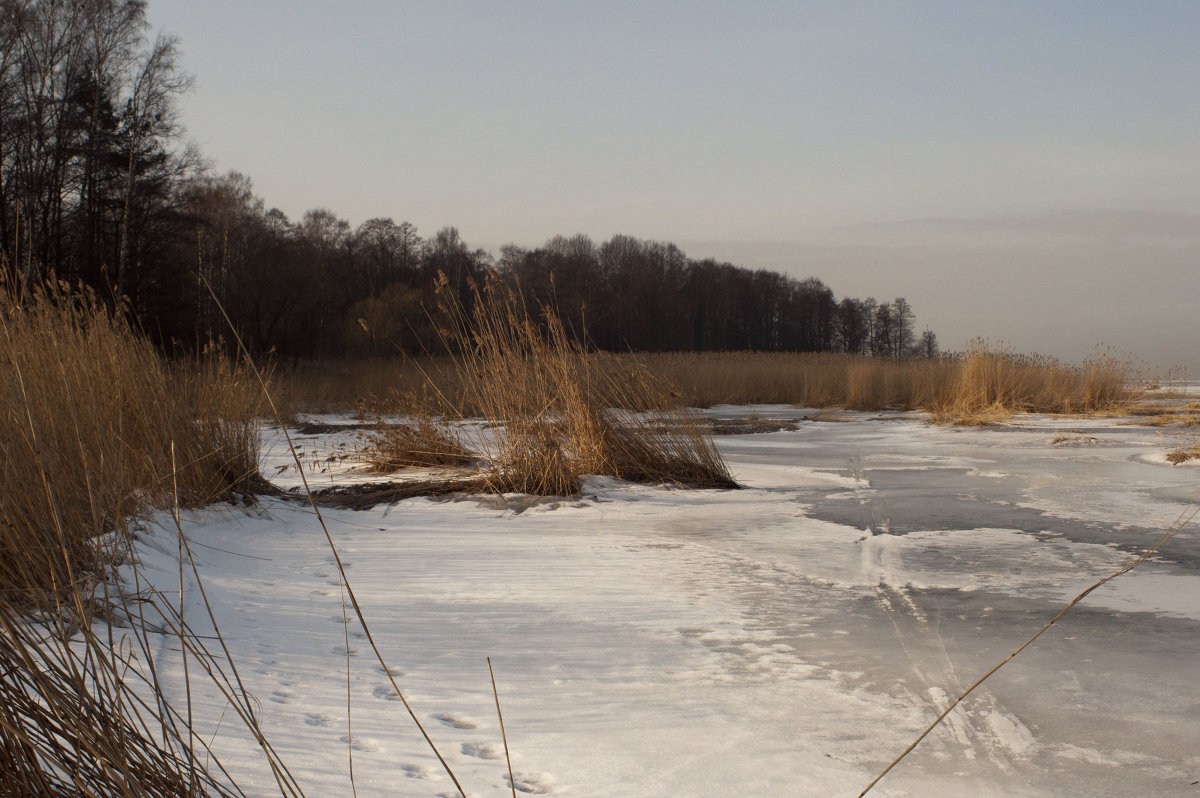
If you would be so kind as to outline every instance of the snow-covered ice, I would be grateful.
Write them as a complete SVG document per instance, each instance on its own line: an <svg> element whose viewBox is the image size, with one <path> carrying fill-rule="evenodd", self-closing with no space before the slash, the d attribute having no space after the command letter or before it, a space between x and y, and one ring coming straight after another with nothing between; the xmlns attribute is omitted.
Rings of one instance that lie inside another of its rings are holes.
<svg viewBox="0 0 1200 798"><path fill-rule="evenodd" d="M1183 432L1124 425L1121 419L1020 418L1003 429L955 429L930 426L917 414L844 414L851 422L801 421L797 430L717 439L743 491L694 491L591 479L579 498L539 501L489 498L415 499L363 511L325 510L324 515L388 668L471 796L511 794L486 659L492 657L519 793L567 796L855 796L964 688L1011 652L1088 585L1126 564L1180 514L1200 486L1197 466L1170 467L1160 454L1187 439ZM1200 796L1200 533L1187 527L1152 560L1098 590L969 698L870 794L884 796ZM347 754L352 751L358 796L452 796L456 790L398 701L356 620L345 626L338 572L317 520L301 503L271 498L249 508L216 507L184 514L183 522L223 632L274 746L311 796L350 795ZM251 794L272 795L275 783L218 698L199 698L195 725ZM351 432L302 436L307 468L325 484L354 481ZM140 547L145 576L165 592L177 589L175 530L165 517L147 524ZM713 417L802 418L813 411L764 406L713 408ZM158 666L183 697L177 643L163 637ZM292 486L277 434L270 434L267 473ZM1085 446L1051 444L1065 426L1096 441ZM188 622L204 625L191 581ZM350 726L347 722L346 661L350 661Z"/></svg>

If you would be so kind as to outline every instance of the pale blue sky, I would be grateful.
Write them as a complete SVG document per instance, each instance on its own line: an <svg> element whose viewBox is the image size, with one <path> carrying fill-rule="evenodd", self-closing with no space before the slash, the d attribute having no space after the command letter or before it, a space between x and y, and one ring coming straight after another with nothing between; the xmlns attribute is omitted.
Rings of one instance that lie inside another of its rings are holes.
<svg viewBox="0 0 1200 798"><path fill-rule="evenodd" d="M694 257L711 256L823 279L840 296L906 297L950 349L977 335L1078 360L1102 342L1161 367L1183 363L1200 378L1195 316L1200 307L1200 2L454 2L149 0L152 25L182 38L185 63L198 85L184 103L186 124L218 169L248 173L264 200L296 219L308 208L326 206L356 225L372 215L410 221L426 234L454 224L472 246L536 245L557 234L587 233L599 242L616 233L675 241Z"/></svg>

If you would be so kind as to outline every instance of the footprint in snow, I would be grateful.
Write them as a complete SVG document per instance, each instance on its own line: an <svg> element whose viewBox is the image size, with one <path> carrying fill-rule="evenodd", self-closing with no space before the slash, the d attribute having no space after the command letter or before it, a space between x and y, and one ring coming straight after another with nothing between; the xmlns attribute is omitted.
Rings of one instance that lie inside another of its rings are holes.
<svg viewBox="0 0 1200 798"><path fill-rule="evenodd" d="M519 792L530 794L548 794L553 792L556 785L554 779L546 774L534 773L514 773L511 783L506 773L505 778L506 783L510 783Z"/></svg>
<svg viewBox="0 0 1200 798"><path fill-rule="evenodd" d="M433 776L433 772L423 765L411 764L406 764L401 766L401 768L407 778L425 780L429 779Z"/></svg>
<svg viewBox="0 0 1200 798"><path fill-rule="evenodd" d="M343 744L349 743L351 748L356 751L367 752L375 752L380 750L380 746L378 742L372 738L360 737L347 738L346 736L342 736L339 741Z"/></svg>
<svg viewBox="0 0 1200 798"><path fill-rule="evenodd" d="M504 757L503 749L495 744L485 743L465 743L461 745L461 750L464 755L478 758L491 760L500 759Z"/></svg>
<svg viewBox="0 0 1200 798"><path fill-rule="evenodd" d="M407 674L406 672L399 668L393 667L384 668L384 666L376 665L375 668L379 673L384 673L389 674L394 677L401 677Z"/></svg>
<svg viewBox="0 0 1200 798"><path fill-rule="evenodd" d="M306 713L304 717L304 721L307 725L317 727L325 726L329 725L332 719L331 717L322 713Z"/></svg>
<svg viewBox="0 0 1200 798"><path fill-rule="evenodd" d="M399 701L400 698L396 691L389 685L375 687L372 694L376 699L395 701Z"/></svg>
<svg viewBox="0 0 1200 798"><path fill-rule="evenodd" d="M432 716L437 720L446 725L458 729L475 729L479 727L478 723L471 719L463 716L447 713L443 713Z"/></svg>
<svg viewBox="0 0 1200 798"><path fill-rule="evenodd" d="M285 704L289 702L293 693L290 689L283 688L272 692L272 696L270 700L276 703Z"/></svg>
<svg viewBox="0 0 1200 798"><path fill-rule="evenodd" d="M347 649L343 646L337 646L332 649L332 653L343 657L347 655ZM352 657L356 656L360 653L358 649L352 646L350 646L348 654Z"/></svg>

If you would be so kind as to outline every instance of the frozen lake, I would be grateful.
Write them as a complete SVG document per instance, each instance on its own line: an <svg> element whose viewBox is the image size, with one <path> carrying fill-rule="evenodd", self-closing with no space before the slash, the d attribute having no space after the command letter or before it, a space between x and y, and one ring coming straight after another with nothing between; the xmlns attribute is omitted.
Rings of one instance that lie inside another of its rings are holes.
<svg viewBox="0 0 1200 798"><path fill-rule="evenodd" d="M538 502L513 499L410 500L365 511L325 511L371 629L401 687L470 795L510 794L485 657L494 663L518 788L525 793L586 796L856 796L959 692L1025 641L1081 590L1130 561L1184 510L1200 486L1200 467L1168 465L1164 452L1191 439L1185 431L1128 426L1119 419L1018 418L1006 428L934 428L918 414L837 413L838 421L810 421L813 411L767 406L713 408L708 416L795 419L796 430L718 438L742 491L691 491L591 480L580 499ZM1152 559L1097 591L976 692L869 794L884 796L1200 796L1200 534L1189 526ZM455 790L390 689L355 623L351 623L351 736L347 733L346 657L337 572L312 512L295 503L271 499L250 510L212 509L184 516L207 587L247 686L260 700L264 729L310 796L350 795L346 750L352 745L358 795L453 796ZM254 794L271 794L275 785L215 697L197 702L200 729ZM165 591L178 571L173 529L154 523L141 546L148 575ZM348 435L299 436L321 484L358 479L345 463L317 467ZM164 639L160 665L171 680L180 672ZM288 462L273 436L267 475Z"/></svg>

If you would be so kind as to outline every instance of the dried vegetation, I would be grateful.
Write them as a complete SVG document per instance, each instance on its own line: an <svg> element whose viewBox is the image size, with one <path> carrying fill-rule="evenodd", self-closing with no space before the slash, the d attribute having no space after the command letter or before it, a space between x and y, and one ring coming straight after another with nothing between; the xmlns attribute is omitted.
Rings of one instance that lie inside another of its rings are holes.
<svg viewBox="0 0 1200 798"><path fill-rule="evenodd" d="M1017 413L1106 414L1129 412L1141 394L1133 385L1133 373L1127 362L1102 352L1076 368L1048 357L1019 355L976 340L965 353L934 358L914 358L898 362L887 358L840 354L740 352L597 354L589 370L617 375L637 373L656 384L652 394L671 407L705 407L720 404L788 404L805 407L856 410L926 410L941 424L997 424ZM487 415L487 401L482 403L474 375L461 369L463 363L450 358L334 363L341 395L336 401L326 377L315 378L311 392L305 387L310 366L301 366L280 378L294 406L311 409L352 408L359 397L385 394L384 377L403 387L386 406L393 412L414 412L428 407L430 393L445 398L465 416ZM1200 424L1200 402L1170 411L1170 418L1157 416L1165 409L1157 404L1143 412L1155 414L1145 423ZM656 407L631 389L624 398L635 409Z"/></svg>
<svg viewBox="0 0 1200 798"><path fill-rule="evenodd" d="M151 509L246 497L257 488L257 403L240 370L213 355L175 369L92 296L55 283L25 294L5 275L0 280L0 510L0 744L0 795L180 796L241 794L190 728L184 713L162 702L154 665L157 647L148 644L146 617L158 628L174 631L197 672L208 674L229 699L233 713L254 725L252 709L216 658L190 633L168 598L113 580L113 565L132 556L130 519ZM132 637L118 636L97 619L124 618ZM276 765L283 785L287 771Z"/></svg>
<svg viewBox="0 0 1200 798"><path fill-rule="evenodd" d="M934 421L962 425L985 425L1000 422L1021 411L1057 414L1092 414L1113 413L1125 406L1132 398L1128 364L1107 354L1097 355L1078 368L1068 366L1052 358L1020 355L990 348L983 341L975 341L961 358L956 359L957 371L953 378L939 386L928 408Z"/></svg>
<svg viewBox="0 0 1200 798"><path fill-rule="evenodd" d="M544 308L541 317L531 317L519 293L492 279L471 291L469 309L444 284L440 292L443 336L458 381L452 393L439 386L427 386L423 395L437 397L436 411L443 417L478 416L486 423L474 444L484 464L478 478L488 492L563 495L578 493L582 475L607 475L634 481L706 487L735 487L706 427L697 416L677 407L678 398L668 385L637 364L587 349L568 333L557 315ZM438 431L428 407L411 426Z"/></svg>

